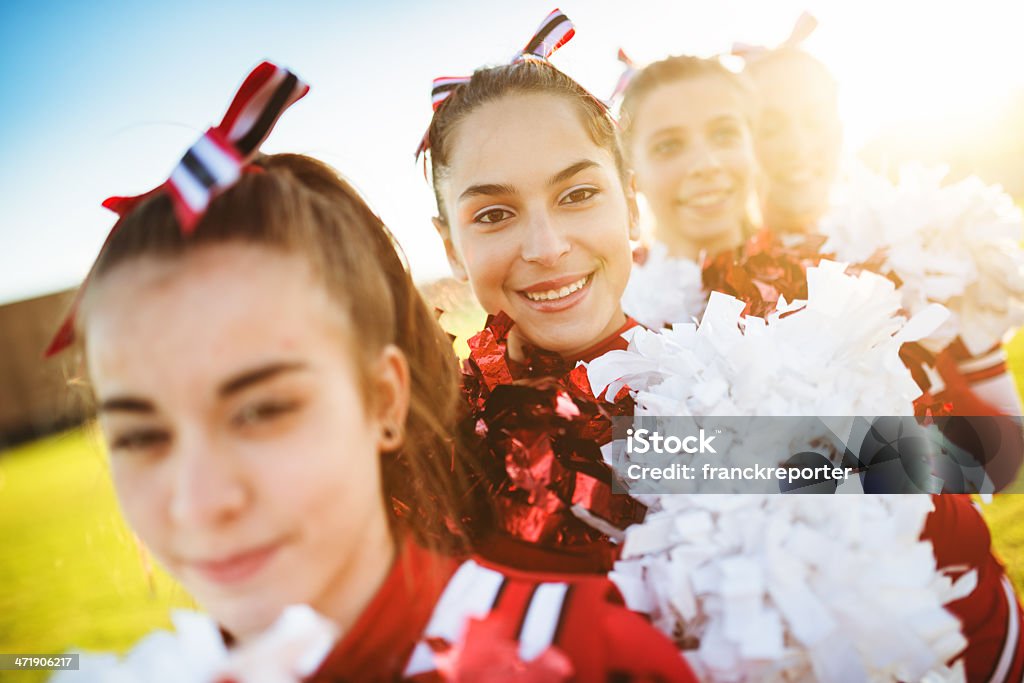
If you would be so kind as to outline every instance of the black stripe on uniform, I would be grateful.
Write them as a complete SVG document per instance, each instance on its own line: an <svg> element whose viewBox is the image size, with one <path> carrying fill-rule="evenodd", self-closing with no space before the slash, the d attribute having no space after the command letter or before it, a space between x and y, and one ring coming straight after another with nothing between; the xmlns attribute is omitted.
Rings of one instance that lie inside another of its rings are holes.
<svg viewBox="0 0 1024 683"><path fill-rule="evenodd" d="M495 594L489 609L493 611L496 609L503 594L508 584L509 580L507 577L503 577L502 581L497 590Z"/></svg>
<svg viewBox="0 0 1024 683"><path fill-rule="evenodd" d="M522 631L525 625L525 622L540 584L536 584L532 587L520 617L519 623L516 628L515 633L515 640L520 641L522 637Z"/></svg>
<svg viewBox="0 0 1024 683"><path fill-rule="evenodd" d="M566 617L569 611L569 604L573 593L574 587L572 584L568 584L563 598L561 607L551 639L551 645L554 646L558 641L562 631Z"/></svg>

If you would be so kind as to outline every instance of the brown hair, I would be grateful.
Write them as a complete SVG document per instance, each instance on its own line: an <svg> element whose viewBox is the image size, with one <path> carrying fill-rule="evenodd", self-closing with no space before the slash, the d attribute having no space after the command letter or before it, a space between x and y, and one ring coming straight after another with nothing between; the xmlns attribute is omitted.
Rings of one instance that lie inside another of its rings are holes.
<svg viewBox="0 0 1024 683"><path fill-rule="evenodd" d="M666 84L693 79L704 76L717 76L723 78L739 92L744 101L748 124L752 129L756 115L756 93L744 77L729 70L717 58L701 58L693 56L680 55L667 58L651 64L639 71L630 81L623 95L620 112L620 123L627 155L630 149L630 139L638 111L643 100L655 89Z"/></svg>
<svg viewBox="0 0 1024 683"><path fill-rule="evenodd" d="M621 177L625 175L625 166L617 137L617 126L607 107L573 79L544 60L526 59L509 64L476 70L468 83L461 86L444 101L434 115L428 131L429 149L432 183L439 214L447 222L446 213L439 187L439 180L443 178L448 168L452 135L467 116L484 104L510 94L549 93L566 97L577 106L591 139L612 154Z"/></svg>
<svg viewBox="0 0 1024 683"><path fill-rule="evenodd" d="M391 499L390 518L394 533L411 532L422 544L462 549L466 537L462 525L467 512L463 507L469 462L453 449L451 436L458 402L456 361L449 337L444 333L416 289L391 233L351 186L326 164L302 155L284 154L259 157L255 165L264 172L245 173L238 183L213 201L191 235L183 236L168 196L161 193L147 200L120 220L112 237L97 260L89 281L94 282L119 264L146 256L173 258L206 245L235 241L261 244L305 256L358 336L347 351L361 356L355 365L363 371L387 344L395 344L407 357L411 379L411 398L403 447L382 457L383 493ZM368 376L360 377L364 400L372 401Z"/></svg>

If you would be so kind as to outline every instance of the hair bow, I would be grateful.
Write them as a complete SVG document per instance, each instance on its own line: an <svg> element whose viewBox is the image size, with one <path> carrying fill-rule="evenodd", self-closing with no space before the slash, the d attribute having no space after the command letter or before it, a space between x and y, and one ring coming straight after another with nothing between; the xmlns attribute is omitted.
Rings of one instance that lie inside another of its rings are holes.
<svg viewBox="0 0 1024 683"><path fill-rule="evenodd" d="M734 43L731 50L731 54L742 57L749 62L763 57L776 50L785 49L797 49L812 34L818 25L817 19L805 10L797 19L788 37L784 41L774 48L770 48L766 46L743 43Z"/></svg>
<svg viewBox="0 0 1024 683"><path fill-rule="evenodd" d="M569 41L575 34L574 25L566 15L556 7L544 20L522 50L518 51L508 63L514 63L530 59L536 59L547 61L554 52ZM471 76L457 77L446 76L434 79L431 92L433 112L436 112L443 103L462 86L471 81ZM429 125L428 130L423 136L415 154L417 159L429 149Z"/></svg>
<svg viewBox="0 0 1024 683"><path fill-rule="evenodd" d="M616 102L623 96L630 83L640 70L632 60L621 47L618 51L617 58L619 62L623 63L625 67L613 91L606 102L607 106L611 107Z"/></svg>
<svg viewBox="0 0 1024 683"><path fill-rule="evenodd" d="M263 62L252 71L239 88L221 123L207 131L190 147L163 184L143 194L129 197L115 196L107 199L101 204L123 218L144 200L165 190L170 197L183 235L191 234L212 200L237 182L284 111L308 92L310 87L289 71L269 62ZM74 326L81 295L91 275L90 271L65 319L45 352L45 357L51 357L74 343ZM120 219L110 231L100 252L104 251L120 225Z"/></svg>

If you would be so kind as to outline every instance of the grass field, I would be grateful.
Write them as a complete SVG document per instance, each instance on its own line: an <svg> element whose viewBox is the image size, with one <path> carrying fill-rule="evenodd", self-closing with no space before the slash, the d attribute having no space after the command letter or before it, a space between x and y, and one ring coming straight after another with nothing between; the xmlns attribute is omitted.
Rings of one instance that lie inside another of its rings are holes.
<svg viewBox="0 0 1024 683"><path fill-rule="evenodd" d="M124 650L149 630L167 625L170 608L192 605L188 596L157 568L151 566L119 515L98 433L88 426L0 453L0 622L0 653L59 653L70 647L103 650ZM1024 589L1024 494L999 497L983 509L993 531L995 545L1018 589ZM1010 344L1011 365L1021 387L1024 373L1024 335ZM0 672L0 681L42 681L46 673ZM445 321L457 329L479 316L471 311Z"/></svg>

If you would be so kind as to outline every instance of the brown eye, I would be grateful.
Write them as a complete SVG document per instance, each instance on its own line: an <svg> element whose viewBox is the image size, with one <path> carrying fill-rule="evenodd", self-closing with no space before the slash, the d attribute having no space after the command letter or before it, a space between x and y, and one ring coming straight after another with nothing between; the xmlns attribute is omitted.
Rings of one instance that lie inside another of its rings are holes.
<svg viewBox="0 0 1024 683"><path fill-rule="evenodd" d="M734 125L719 126L714 132L713 137L714 141L719 144L731 144L740 139L741 135L739 127Z"/></svg>
<svg viewBox="0 0 1024 683"><path fill-rule="evenodd" d="M668 138L655 143L652 149L653 153L658 156L669 156L680 152L684 146L682 141L677 138Z"/></svg>
<svg viewBox="0 0 1024 683"><path fill-rule="evenodd" d="M586 201L598 193L598 190L594 188L584 187L574 189L564 196L560 202L560 204L565 205L577 204Z"/></svg>
<svg viewBox="0 0 1024 683"><path fill-rule="evenodd" d="M498 223L511 217L512 213L505 209L496 208L494 209L490 209L476 216L474 219L477 223L492 224Z"/></svg>
<svg viewBox="0 0 1024 683"><path fill-rule="evenodd" d="M170 442L170 437L168 433L162 430L152 429L140 429L121 434L112 439L111 446L112 452L131 454L140 454Z"/></svg>
<svg viewBox="0 0 1024 683"><path fill-rule="evenodd" d="M237 425L242 426L264 423L295 411L298 407L297 402L287 402L265 401L247 405L236 414L234 421Z"/></svg>

